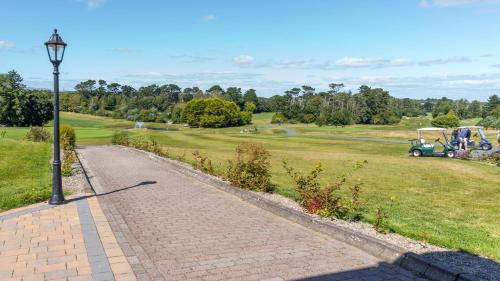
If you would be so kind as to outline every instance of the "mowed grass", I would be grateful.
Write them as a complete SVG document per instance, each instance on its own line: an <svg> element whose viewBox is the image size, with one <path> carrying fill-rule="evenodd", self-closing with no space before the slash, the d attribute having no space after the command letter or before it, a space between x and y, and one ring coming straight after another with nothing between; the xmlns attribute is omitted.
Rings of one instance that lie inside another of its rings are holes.
<svg viewBox="0 0 500 281"><path fill-rule="evenodd" d="M223 172L229 159L233 159L235 147L243 142L256 142L264 144L271 153L272 177L275 192L294 199L300 198L293 188L293 184L282 167L282 160L286 158L291 165L303 173L310 171L320 161L325 170L322 176L323 183L333 181L335 177L350 171L356 162L367 160L368 164L350 177L352 181L359 180L363 181L362 198L364 204L363 221L373 222L376 208L380 207L387 213L386 226L392 231L417 239L453 249L459 249L500 260L500 172L499 168L476 162L437 158L411 158L407 153L409 146L405 144L337 139L336 136L355 136L404 140L414 138L416 128L431 126L429 117L405 119L399 125L387 126L373 126L359 125L340 128L300 124L279 126L269 124L272 113L254 115L254 124L258 129L258 134L241 134L241 128L205 129L150 123L145 126L160 128L176 128L171 131L160 131L133 129L135 122L71 113L61 113L62 122L76 127L78 145L93 144L110 144L112 135L118 131L127 131L131 136L153 137L174 157L179 157L188 163L193 161L192 151L198 150L209 157L215 164L216 170ZM8 128L7 136L14 138L24 135L25 129ZM294 136L288 136L287 130L294 130Z"/></svg>
<svg viewBox="0 0 500 281"><path fill-rule="evenodd" d="M6 136L0 139L0 212L10 209L42 201L48 199L50 196L51 176L50 172L51 170L49 161L51 152L50 144L44 143L34 143L21 140L25 133L26 129L10 128L8 130L0 129L7 132Z"/></svg>
<svg viewBox="0 0 500 281"><path fill-rule="evenodd" d="M76 126L78 144L109 144L114 131L126 130L132 136L153 137L174 157L179 157L188 162L193 162L192 152L197 150L209 157L219 172L224 172L228 160L233 158L235 147L243 142L256 142L264 144L271 153L272 182L275 186L275 192L294 199L300 198L293 188L293 183L283 169L282 162L284 158L299 171L307 173L318 163L322 163L325 171L322 175L322 182L332 181L337 176L350 171L356 162L367 160L368 164L350 177L352 181L360 180L364 183L362 191L362 199L365 203L363 221L373 222L376 208L380 207L387 213L386 226L392 231L417 239L453 249L459 249L500 260L500 168L476 162L437 158L413 158L408 156L409 145L371 141L358 141L332 138L338 135L371 137L404 140L415 136L415 128L431 126L429 117L405 119L399 125L387 126L373 126L359 125L340 128L299 124L282 126L268 124L272 114L254 114L254 124L258 129L258 134L241 134L241 128L210 129L177 127L171 131L156 131L132 128L135 123L85 115L63 113L63 122ZM164 124L145 124L151 127L169 127ZM287 136L287 130L294 130L295 136Z"/></svg>

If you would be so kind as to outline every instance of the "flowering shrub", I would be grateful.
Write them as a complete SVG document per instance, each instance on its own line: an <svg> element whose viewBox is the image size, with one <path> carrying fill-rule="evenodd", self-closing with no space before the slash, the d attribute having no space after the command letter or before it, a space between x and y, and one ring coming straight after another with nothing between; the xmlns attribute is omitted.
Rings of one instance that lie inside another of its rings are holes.
<svg viewBox="0 0 500 281"><path fill-rule="evenodd" d="M287 173L294 180L296 190L301 196L301 204L309 213L316 214L327 217L358 219L360 215L359 213L361 206L360 196L362 183L359 181L355 184L349 187L350 194L350 198L344 198L340 193L341 189L345 186L348 178L347 174L338 176L336 181L323 187L321 185L319 181L319 176L323 171L321 163L317 164L315 168L306 176L300 174L293 168L289 166L288 162L284 159L283 166ZM351 173L363 167L368 161L356 163Z"/></svg>

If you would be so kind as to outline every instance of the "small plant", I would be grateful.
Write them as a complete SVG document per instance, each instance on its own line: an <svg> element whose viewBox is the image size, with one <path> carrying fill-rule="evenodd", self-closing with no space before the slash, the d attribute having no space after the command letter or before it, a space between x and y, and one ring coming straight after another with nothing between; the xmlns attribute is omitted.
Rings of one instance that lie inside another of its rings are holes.
<svg viewBox="0 0 500 281"><path fill-rule="evenodd" d="M500 167L500 153L491 153L487 158L486 162L487 160L488 162L493 164L499 167Z"/></svg>
<svg viewBox="0 0 500 281"><path fill-rule="evenodd" d="M270 154L263 145L254 143L247 143L236 146L236 159L229 162L226 174L229 181L236 186L246 189L256 191L267 192L271 191L270 178L270 162L269 160Z"/></svg>
<svg viewBox="0 0 500 281"><path fill-rule="evenodd" d="M74 149L76 145L76 136L74 128L69 125L65 124L61 126L60 131L61 145L64 150L70 151L74 150Z"/></svg>
<svg viewBox="0 0 500 281"><path fill-rule="evenodd" d="M125 132L117 132L115 131L112 137L112 141L111 139L112 144L117 145L129 146L130 142L130 140L129 135Z"/></svg>
<svg viewBox="0 0 500 281"><path fill-rule="evenodd" d="M317 214L326 217L333 217L345 219L359 219L361 206L360 196L362 184L360 180L355 184L349 188L350 192L350 199L343 198L340 194L341 190L347 182L348 176L345 174L338 176L335 182L322 187L319 181L319 176L323 171L321 163L318 163L314 169L306 176L300 174L293 168L289 166L288 162L284 159L283 166L295 183L296 189L301 196L301 205L310 213ZM363 167L367 163L366 159L364 162L357 162L352 172Z"/></svg>
<svg viewBox="0 0 500 281"><path fill-rule="evenodd" d="M63 157L61 170L62 176L68 177L72 175L72 166L73 164L76 160L76 156L74 151L64 151Z"/></svg>
<svg viewBox="0 0 500 281"><path fill-rule="evenodd" d="M51 135L48 130L42 127L30 127L25 137L26 140L36 142L49 142L51 139Z"/></svg>
<svg viewBox="0 0 500 281"><path fill-rule="evenodd" d="M198 151L197 150L192 153L194 157L195 162L193 165L194 168L202 171L209 174L214 174L214 171L211 160L205 155L203 155Z"/></svg>
<svg viewBox="0 0 500 281"><path fill-rule="evenodd" d="M0 137L3 138L5 138L7 132L5 131L1 131L0 133Z"/></svg>
<svg viewBox="0 0 500 281"><path fill-rule="evenodd" d="M375 220L374 227L377 232L386 234L386 231L383 225L384 225L384 221L387 217L387 216L384 211L381 207L377 207L375 214Z"/></svg>

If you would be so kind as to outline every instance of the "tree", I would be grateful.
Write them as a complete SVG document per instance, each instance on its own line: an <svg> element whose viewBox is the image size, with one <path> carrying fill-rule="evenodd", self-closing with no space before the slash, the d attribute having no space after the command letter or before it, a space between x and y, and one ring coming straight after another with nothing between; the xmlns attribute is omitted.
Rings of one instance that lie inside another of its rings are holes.
<svg viewBox="0 0 500 281"><path fill-rule="evenodd" d="M11 71L6 74L0 74L0 124L11 126L40 126L51 120L53 115L53 107L51 99L51 95L48 91L27 90L25 85L22 83L23 79L16 71Z"/></svg>
<svg viewBox="0 0 500 281"><path fill-rule="evenodd" d="M467 118L474 118L481 117L481 104L479 101L475 100L471 102L467 110Z"/></svg>
<svg viewBox="0 0 500 281"><path fill-rule="evenodd" d="M95 89L96 81L94 80L89 80L78 83L77 85L75 85L74 89L86 98L89 98L95 95L95 93L96 87Z"/></svg>
<svg viewBox="0 0 500 281"><path fill-rule="evenodd" d="M250 102L257 106L259 102L259 100L254 89L249 89L244 93L243 100L245 103Z"/></svg>
<svg viewBox="0 0 500 281"><path fill-rule="evenodd" d="M235 103L236 104L241 108L243 105L243 97L241 93L241 88L233 87L229 87L223 95L224 98Z"/></svg>
<svg viewBox="0 0 500 281"><path fill-rule="evenodd" d="M200 127L206 127L217 128L244 125L248 120L248 114L244 120L242 113L237 105L233 102L216 98L210 98L208 99L194 99L187 103L182 113L182 120L191 126Z"/></svg>
<svg viewBox="0 0 500 281"><path fill-rule="evenodd" d="M114 95L119 94L121 87L121 85L117 83L112 83L108 85L107 86L107 92Z"/></svg>
<svg viewBox="0 0 500 281"><path fill-rule="evenodd" d="M160 93L167 96L167 98L170 103L177 103L179 100L179 96L181 92L181 88L177 85L173 84L167 84L169 85L164 85L160 87Z"/></svg>
<svg viewBox="0 0 500 281"><path fill-rule="evenodd" d="M252 113L255 112L256 109L256 105L252 102L245 102L244 109L244 111Z"/></svg>
<svg viewBox="0 0 500 281"><path fill-rule="evenodd" d="M483 117L491 116L493 111L499 106L500 106L500 98L496 95L492 95L488 100L486 104L484 105L483 109L484 109L483 113Z"/></svg>
<svg viewBox="0 0 500 281"><path fill-rule="evenodd" d="M460 120L451 109L446 115L441 115L435 118L431 121L431 123L434 127L445 128L449 128L458 127L460 123Z"/></svg>
<svg viewBox="0 0 500 281"><path fill-rule="evenodd" d="M205 92L210 96L213 97L219 97L217 98L223 97L224 93L224 90L219 85L215 85L211 87Z"/></svg>

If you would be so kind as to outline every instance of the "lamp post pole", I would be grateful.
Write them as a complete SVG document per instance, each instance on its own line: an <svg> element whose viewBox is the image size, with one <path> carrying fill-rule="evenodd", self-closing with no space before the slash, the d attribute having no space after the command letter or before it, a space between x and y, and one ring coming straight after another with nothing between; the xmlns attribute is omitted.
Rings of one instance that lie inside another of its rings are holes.
<svg viewBox="0 0 500 281"><path fill-rule="evenodd" d="M54 149L53 166L52 189L52 195L49 201L49 204L55 205L63 203L65 199L63 194L62 187L61 169L60 150L60 136L59 113L59 62L53 62L54 70L53 69L54 85L54 135Z"/></svg>
<svg viewBox="0 0 500 281"><path fill-rule="evenodd" d="M49 204L54 205L62 204L65 200L62 188L61 167L60 150L60 136L59 113L59 66L63 59L66 45L55 29L53 34L45 44L49 58L49 59L53 66L54 90L53 89L54 99L54 126L53 124L54 132L53 136L54 138L54 143L53 150L54 148L53 163L52 188L52 195L49 201Z"/></svg>

